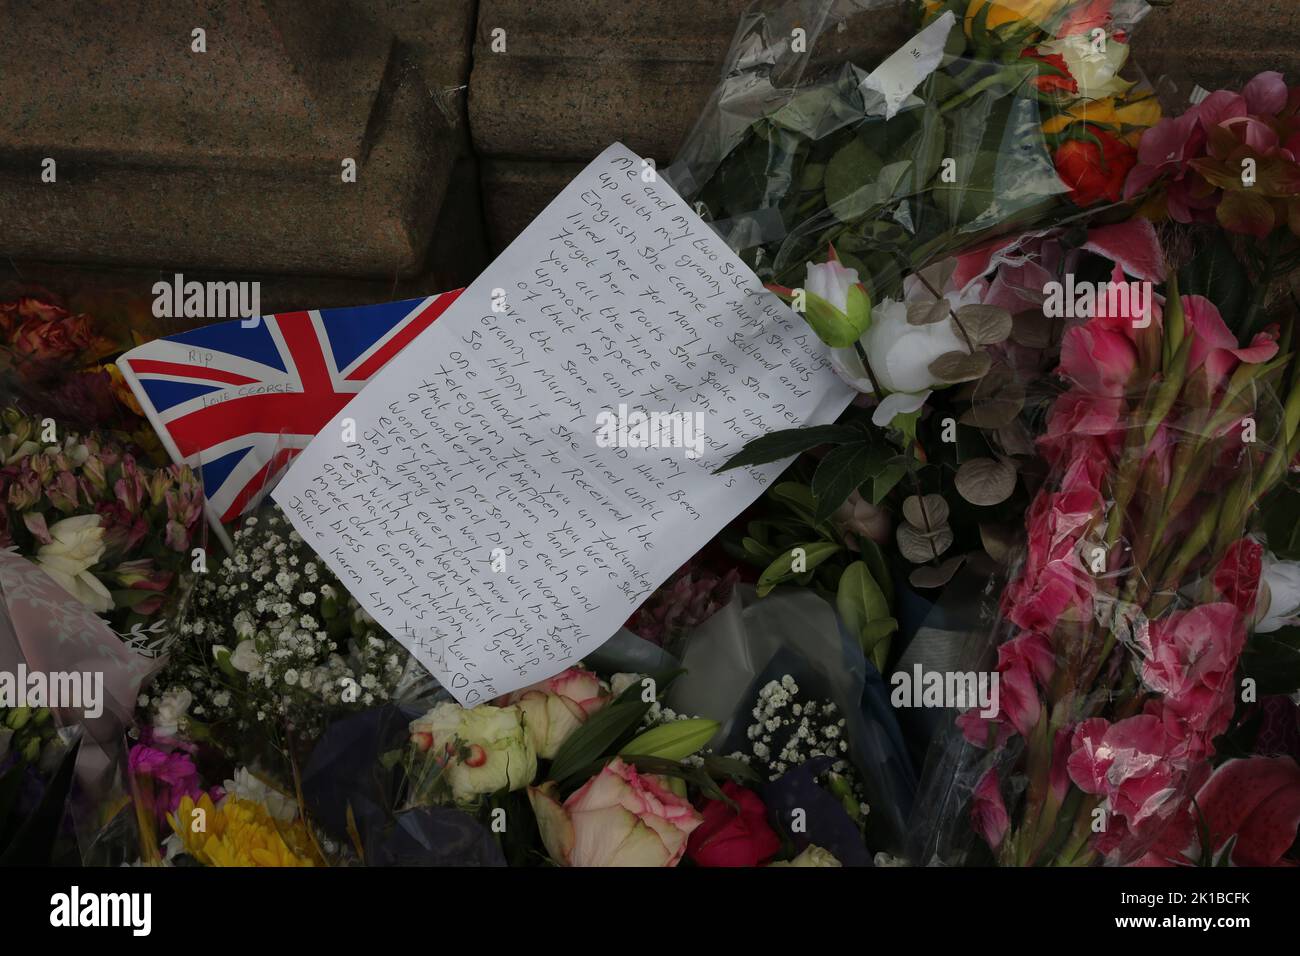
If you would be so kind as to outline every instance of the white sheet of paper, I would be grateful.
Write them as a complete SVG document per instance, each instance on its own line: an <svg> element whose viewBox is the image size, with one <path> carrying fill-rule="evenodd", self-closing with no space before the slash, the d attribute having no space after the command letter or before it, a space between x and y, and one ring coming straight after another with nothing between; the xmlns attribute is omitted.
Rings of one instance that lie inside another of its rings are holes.
<svg viewBox="0 0 1300 956"><path fill-rule="evenodd" d="M956 20L952 11L947 11L920 31L903 47L892 54L861 82L860 87L863 93L868 115L878 115L883 104L885 119L892 119L917 86L938 67L943 58L945 45Z"/></svg>
<svg viewBox="0 0 1300 956"><path fill-rule="evenodd" d="M711 474L749 439L767 431L833 421L855 394L834 375L821 342L635 153L615 143L587 167L434 324L389 363L301 454L272 494L301 534L377 621L408 648L463 705L479 703L557 674L606 641L657 586L758 496L786 463ZM611 432L597 416L624 406L629 425L632 411L698 413L704 439L702 454L690 459L683 447L608 447ZM356 440L344 441L350 419Z"/></svg>

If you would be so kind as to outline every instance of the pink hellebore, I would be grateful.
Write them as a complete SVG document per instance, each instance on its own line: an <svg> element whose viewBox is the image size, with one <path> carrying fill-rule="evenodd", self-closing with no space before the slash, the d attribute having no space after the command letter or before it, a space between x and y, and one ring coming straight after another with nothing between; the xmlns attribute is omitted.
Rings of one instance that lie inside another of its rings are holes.
<svg viewBox="0 0 1300 956"><path fill-rule="evenodd" d="M582 867L668 867L677 865L685 851L689 835L704 819L685 798L677 796L652 775L643 775L617 757L561 804L558 800L558 787L553 781L527 791L537 820L542 840L551 858L560 865Z"/></svg>

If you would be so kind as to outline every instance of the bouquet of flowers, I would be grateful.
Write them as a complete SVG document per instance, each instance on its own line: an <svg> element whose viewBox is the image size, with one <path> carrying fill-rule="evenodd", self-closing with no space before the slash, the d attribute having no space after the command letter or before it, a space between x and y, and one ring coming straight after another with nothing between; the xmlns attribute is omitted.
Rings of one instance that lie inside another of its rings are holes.
<svg viewBox="0 0 1300 956"><path fill-rule="evenodd" d="M150 714L153 730L165 736L217 742L242 764L283 757L288 762L295 746L309 748L331 718L389 701L423 673L402 646L385 634L309 548L277 508L271 504L247 518L233 536L234 550L196 584L189 611L177 628L179 639L171 659L142 702Z"/></svg>
<svg viewBox="0 0 1300 956"><path fill-rule="evenodd" d="M166 621L159 614L193 566L192 547L201 541L202 490L196 475L186 466L149 467L138 463L130 447L105 432L76 433L51 420L28 416L12 407L0 410L2 466L0 470L0 545L15 548L36 563L73 597L107 618L115 629L142 652L154 657L167 649Z"/></svg>
<svg viewBox="0 0 1300 956"><path fill-rule="evenodd" d="M151 449L161 451L145 417L111 358L132 343L118 341L86 312L71 312L54 295L27 293L0 303L0 389L29 413L58 412L60 419L79 429L111 429L127 432Z"/></svg>
<svg viewBox="0 0 1300 956"><path fill-rule="evenodd" d="M1172 215L1181 221L1219 221L1253 265L1257 292L1245 296L1247 272L1218 232L1171 232L1166 251L1184 256L1169 269L1163 299L1138 309L1089 309L1083 322L1065 332L1059 370L1068 388L1052 403L1039 445L1051 472L1027 514L1028 553L1001 601L1007 639L996 651L1002 705L991 719L969 711L958 720L967 742L987 755L962 764L972 826L1005 865L1076 865L1097 862L1274 864L1289 849L1300 814L1300 769L1290 757L1257 757L1220 763L1243 707L1257 701L1256 681L1241 670L1249 631L1262 616L1259 604L1263 547L1250 533L1261 504L1280 489L1300 452L1300 377L1291 354L1296 316L1289 308L1280 325L1261 321L1269 281L1295 262L1296 242L1274 210L1277 194L1300 196L1295 154L1278 146L1276 136L1289 136L1299 89L1287 89L1278 74L1263 74L1242 95L1219 90L1181 118L1162 122L1139 149L1156 164L1139 166L1130 181L1137 190L1157 182ZM1269 185L1254 194L1240 170L1266 165ZM1251 830L1246 815L1263 811L1291 824ZM1224 162L1231 151L1238 174L1227 178ZM1293 613L1281 588L1279 619ZM1191 169L1168 159L1181 153ZM1113 281L1125 281L1117 262Z"/></svg>

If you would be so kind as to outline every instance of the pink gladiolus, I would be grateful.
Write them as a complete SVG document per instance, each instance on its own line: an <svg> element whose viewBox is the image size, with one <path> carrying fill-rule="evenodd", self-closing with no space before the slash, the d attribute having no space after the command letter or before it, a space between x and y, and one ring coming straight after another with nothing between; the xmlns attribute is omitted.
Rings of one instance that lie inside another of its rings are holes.
<svg viewBox="0 0 1300 956"><path fill-rule="evenodd" d="M1263 566L1264 546L1249 538L1242 538L1229 547L1213 576L1213 582L1217 591L1243 615L1248 617L1254 614Z"/></svg>
<svg viewBox="0 0 1300 956"><path fill-rule="evenodd" d="M1278 353L1278 342L1267 333L1258 333L1249 346L1239 349L1236 337L1228 330L1217 307L1209 300L1197 295L1185 295L1182 300L1188 333L1192 338L1188 369L1190 373L1204 366L1211 386L1218 387L1241 362L1253 364L1270 360Z"/></svg>
<svg viewBox="0 0 1300 956"><path fill-rule="evenodd" d="M1113 812L1124 818L1130 831L1146 825L1157 825L1168 819L1183 772L1169 757L1170 740L1159 717L1143 714L1113 724L1102 718L1085 719L1075 730L1067 770L1075 785L1085 792L1105 796Z"/></svg>
<svg viewBox="0 0 1300 956"><path fill-rule="evenodd" d="M1164 708L1183 719L1195 730L1202 730L1213 722L1230 695L1235 667L1246 638L1244 616L1233 604L1222 602L1197 607L1187 611L1175 611L1155 621L1139 636L1138 643L1145 658L1141 673L1144 685L1163 695Z"/></svg>
<svg viewBox="0 0 1300 956"><path fill-rule="evenodd" d="M1000 789L996 769L990 769L984 775L974 789L972 797L971 820L974 830L996 851L1005 837L1010 825L1009 818Z"/></svg>

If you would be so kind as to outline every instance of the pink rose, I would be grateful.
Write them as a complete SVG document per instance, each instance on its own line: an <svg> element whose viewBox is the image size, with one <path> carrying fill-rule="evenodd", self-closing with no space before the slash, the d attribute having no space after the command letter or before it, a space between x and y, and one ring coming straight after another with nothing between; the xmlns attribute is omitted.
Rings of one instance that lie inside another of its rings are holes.
<svg viewBox="0 0 1300 956"><path fill-rule="evenodd" d="M527 790L537 820L542 840L551 858L561 865L583 867L622 866L659 867L675 866L682 859L690 835L704 820L685 798L676 795L653 776L639 774L635 768L616 757L561 804L558 800L558 787L553 781Z"/></svg>
<svg viewBox="0 0 1300 956"><path fill-rule="evenodd" d="M539 757L552 759L568 736L611 699L609 690L594 673L573 666L558 675L510 694L502 699L502 705L516 704L524 714L526 730Z"/></svg>
<svg viewBox="0 0 1300 956"><path fill-rule="evenodd" d="M873 505L862 497L855 489L831 516L832 524L843 540L846 546L855 551L861 550L856 538L867 538L879 544L887 544L891 536L891 521L888 511Z"/></svg>
<svg viewBox="0 0 1300 956"><path fill-rule="evenodd" d="M992 768L987 771L973 790L971 809L971 822L973 828L996 852L1005 837L1010 825L1009 818L1001 792L996 770Z"/></svg>

